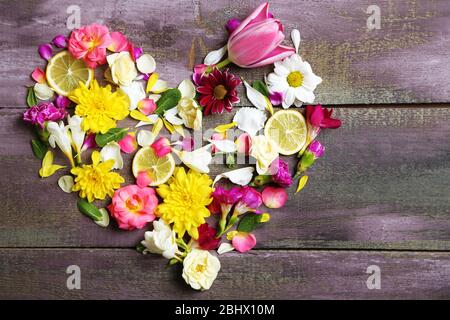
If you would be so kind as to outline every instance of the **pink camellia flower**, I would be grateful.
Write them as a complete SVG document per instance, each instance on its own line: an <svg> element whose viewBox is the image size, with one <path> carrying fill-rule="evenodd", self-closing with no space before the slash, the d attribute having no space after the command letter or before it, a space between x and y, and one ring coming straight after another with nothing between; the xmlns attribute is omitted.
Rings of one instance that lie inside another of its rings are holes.
<svg viewBox="0 0 450 320"><path fill-rule="evenodd" d="M152 181L149 171L140 171L137 176L136 179L136 183L139 187L143 188L149 186Z"/></svg>
<svg viewBox="0 0 450 320"><path fill-rule="evenodd" d="M32 72L31 77L32 79L38 83L46 83L46 79L45 72L40 68L38 67Z"/></svg>
<svg viewBox="0 0 450 320"><path fill-rule="evenodd" d="M154 151L157 157L163 157L168 154L172 151L172 148L169 140L165 137L161 137L151 144L151 147Z"/></svg>
<svg viewBox="0 0 450 320"><path fill-rule="evenodd" d="M127 51L129 48L129 44L127 38L120 32L110 32L111 42L107 49L113 52L118 52Z"/></svg>
<svg viewBox="0 0 450 320"><path fill-rule="evenodd" d="M233 215L238 216L247 212L251 212L260 213L256 210L262 205L262 197L260 193L252 187L248 186L240 187L241 196L234 209Z"/></svg>
<svg viewBox="0 0 450 320"><path fill-rule="evenodd" d="M41 103L26 110L23 115L23 121L36 125L38 125L42 128L46 127L45 126L45 121L56 121L64 119L67 113L64 108L60 108L56 107L53 103L41 102Z"/></svg>
<svg viewBox="0 0 450 320"><path fill-rule="evenodd" d="M287 192L284 188L270 187L266 187L262 192L262 199L265 206L269 208L280 208L284 206L288 198Z"/></svg>
<svg viewBox="0 0 450 320"><path fill-rule="evenodd" d="M139 101L138 100L137 106L139 111L146 115L150 115L151 114L156 110L157 106L153 99L146 98Z"/></svg>
<svg viewBox="0 0 450 320"><path fill-rule="evenodd" d="M52 43L55 47L60 48L65 48L67 45L67 37L63 35L56 35L52 41Z"/></svg>
<svg viewBox="0 0 450 320"><path fill-rule="evenodd" d="M98 66L106 63L106 49L112 42L109 32L107 27L97 24L91 24L93 25L84 26L79 29L73 30L68 41L68 51L77 59L83 59L90 68L94 68Z"/></svg>
<svg viewBox="0 0 450 320"><path fill-rule="evenodd" d="M217 249L221 241L221 239L220 238L216 238L216 229L212 227L210 227L206 222L198 227L198 231L199 235L198 240L199 247L204 250L213 250Z"/></svg>
<svg viewBox="0 0 450 320"><path fill-rule="evenodd" d="M142 188L136 185L129 185L116 190L112 199L112 203L107 207L112 217L116 219L120 228L126 230L142 229L147 223L152 221L156 218L155 213L155 209L159 203L154 190L148 187Z"/></svg>
<svg viewBox="0 0 450 320"><path fill-rule="evenodd" d="M137 144L135 132L129 132L126 136L119 141L118 142L119 145L121 150L125 153L132 153L136 151L137 149Z"/></svg>
<svg viewBox="0 0 450 320"><path fill-rule="evenodd" d="M46 43L47 44L43 44L38 47L38 52L41 57L46 60L48 60L52 57L53 53L53 52L52 48L50 44Z"/></svg>
<svg viewBox="0 0 450 320"><path fill-rule="evenodd" d="M254 235L250 233L240 232L237 233L237 234L233 236L232 240L232 244L235 249L239 252L243 253L248 251L252 249L256 244L256 239Z"/></svg>
<svg viewBox="0 0 450 320"><path fill-rule="evenodd" d="M243 153L241 154L249 155L250 154L251 142L251 136L247 133L242 133L235 141L236 146L238 154L239 153Z"/></svg>
<svg viewBox="0 0 450 320"><path fill-rule="evenodd" d="M270 16L268 2L261 5L249 16L236 27L229 37L228 44L228 60L241 67L246 68L252 68L267 65L283 59L295 53L295 49L281 45L284 39L283 26L280 21Z"/></svg>

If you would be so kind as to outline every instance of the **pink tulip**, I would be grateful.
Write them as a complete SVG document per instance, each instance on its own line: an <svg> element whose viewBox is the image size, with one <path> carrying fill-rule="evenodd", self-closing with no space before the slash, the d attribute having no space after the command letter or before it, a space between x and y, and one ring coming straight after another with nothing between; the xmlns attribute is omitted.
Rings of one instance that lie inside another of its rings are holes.
<svg viewBox="0 0 450 320"><path fill-rule="evenodd" d="M279 20L273 18L269 13L269 4L266 3L261 5L234 30L231 34L228 41L228 60L241 67L246 68L252 68L267 65L283 59L295 53L295 49L281 45L284 38L283 27Z"/></svg>

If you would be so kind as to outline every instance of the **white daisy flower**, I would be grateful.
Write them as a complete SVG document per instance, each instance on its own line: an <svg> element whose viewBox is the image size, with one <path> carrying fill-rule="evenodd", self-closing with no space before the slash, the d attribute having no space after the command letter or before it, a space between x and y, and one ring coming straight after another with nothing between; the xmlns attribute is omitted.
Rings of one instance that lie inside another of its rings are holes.
<svg viewBox="0 0 450 320"><path fill-rule="evenodd" d="M318 84L322 83L322 79L314 74L309 63L303 60L297 53L279 62L274 63L275 68L273 73L269 74L267 80L270 92L281 92L283 95L282 107L285 109L289 108L293 103L299 108L303 102L308 103L313 103L315 98L314 91Z"/></svg>

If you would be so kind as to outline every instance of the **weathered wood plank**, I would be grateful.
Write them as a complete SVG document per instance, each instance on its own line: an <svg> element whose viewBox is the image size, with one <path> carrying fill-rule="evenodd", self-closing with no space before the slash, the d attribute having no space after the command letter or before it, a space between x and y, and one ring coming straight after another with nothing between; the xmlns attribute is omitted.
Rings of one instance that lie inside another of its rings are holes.
<svg viewBox="0 0 450 320"><path fill-rule="evenodd" d="M397 1L381 0L376 2L381 11L381 30L368 30L366 23L369 16L366 12L368 7L374 3L368 0L336 1L277 1L271 1L271 11L285 23L287 34L294 28L301 29L303 41L301 51L303 57L313 65L315 71L325 79L317 90L318 102L325 104L415 103L424 102L450 102L450 81L448 77L450 62L450 8L448 0L401 0ZM105 23L113 29L125 32L136 44L141 45L156 57L160 74L173 85L188 77L194 63L199 63L208 51L222 46L227 39L223 26L230 17L244 18L261 2L254 0L244 2L237 0L215 1L198 0L154 1L139 0L131 2L104 1L78 1L82 24L97 22ZM1 36L0 84L3 106L24 107L25 85L31 83L28 76L35 66L43 64L37 53L37 45L50 41L54 35L66 32L67 8L74 3L68 0L60 1L51 0L43 1L29 0L20 2L4 1L0 4ZM256 70L239 70L238 73L248 79L259 79L269 72L270 67ZM243 104L247 103L243 96Z"/></svg>
<svg viewBox="0 0 450 320"><path fill-rule="evenodd" d="M222 268L212 288L204 292L195 292L187 286L181 276L181 268L167 269L163 258L152 255L144 256L130 249L87 250L83 249L0 249L0 299L7 299L269 299L446 299L450 299L450 253L417 253L346 251L258 251L251 254L243 254L231 253L220 257ZM67 277L66 270L69 265L78 265L81 270L81 290L68 290L66 286ZM381 289L368 290L366 283L369 276L366 272L369 265L378 265L381 272Z"/></svg>
<svg viewBox="0 0 450 320"><path fill-rule="evenodd" d="M344 119L344 127L334 131L324 131L320 138L327 148L325 159L319 160L311 171L309 184L300 194L294 195L291 187L288 204L283 209L271 210L272 220L256 231L259 248L366 248L442 250L450 250L450 199L448 195L450 175L450 166L448 160L450 153L450 108L398 108L340 108L336 110L338 117ZM142 237L143 231L126 232L118 230L114 223L107 229L99 228L76 210L76 194L64 194L57 185L57 179L62 173L40 181L37 174L40 164L32 155L29 145L31 130L20 121L20 110L2 109L0 113L0 183L2 223L0 227L0 247L133 247ZM204 128L210 128L230 120L232 115L207 117ZM228 170L222 165L214 165L212 175ZM131 156L125 156L125 168L131 167ZM124 168L123 173L129 182L134 181ZM64 159L58 158L56 163L64 163ZM295 158L289 161L294 166Z"/></svg>

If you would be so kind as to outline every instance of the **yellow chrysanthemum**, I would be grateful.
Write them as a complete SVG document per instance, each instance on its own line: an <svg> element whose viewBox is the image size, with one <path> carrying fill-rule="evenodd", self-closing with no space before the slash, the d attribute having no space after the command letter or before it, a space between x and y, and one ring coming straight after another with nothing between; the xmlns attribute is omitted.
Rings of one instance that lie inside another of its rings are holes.
<svg viewBox="0 0 450 320"><path fill-rule="evenodd" d="M174 174L168 182L158 187L157 192L163 198L163 202L158 206L156 211L158 215L168 223L173 224L173 228L180 238L187 232L193 239L197 239L199 235L197 229L201 224L205 223L205 218L210 216L210 211L205 207L212 202L212 181L208 175L191 170L187 174L184 168L179 167L175 169Z"/></svg>
<svg viewBox="0 0 450 320"><path fill-rule="evenodd" d="M83 117L82 128L85 132L89 131L95 133L105 133L110 129L116 127L116 121L124 119L129 113L129 104L130 104L128 96L120 89L114 92L111 92L111 86L100 87L96 80L93 80L89 88L80 82L80 86L69 94L69 98L76 103L75 114Z"/></svg>
<svg viewBox="0 0 450 320"><path fill-rule="evenodd" d="M110 171L115 163L113 159L104 162L100 162L100 154L97 150L92 153L92 165L84 165L81 167L76 167L71 169L71 173L76 176L72 190L73 191L80 191L79 194L81 198L87 198L90 203L95 199L103 200L108 194L111 198L114 194L114 190L120 188L121 183L125 181L118 173Z"/></svg>

